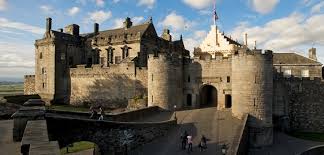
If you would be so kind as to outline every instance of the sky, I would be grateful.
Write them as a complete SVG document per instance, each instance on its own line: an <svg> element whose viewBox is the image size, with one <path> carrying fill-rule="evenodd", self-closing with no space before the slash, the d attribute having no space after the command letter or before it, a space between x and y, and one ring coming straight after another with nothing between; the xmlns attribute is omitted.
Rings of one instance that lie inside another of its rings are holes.
<svg viewBox="0 0 324 155"><path fill-rule="evenodd" d="M34 44L36 39L42 39L45 29L45 19L50 16L53 20L53 29L63 28L72 23L80 25L80 29L81 33L93 32L93 23L100 23L100 30L104 30L121 27L122 23L126 17L130 17L135 25L147 21L152 16L153 22L159 36L164 28L169 28L173 37L173 41L179 39L182 33L186 49L191 51L200 44L209 31L210 27L213 23L213 16L214 0L0 0L0 79L23 79L23 75L30 74L34 74ZM243 34L248 33L249 47L253 48L255 40L257 43L257 48L268 49L278 52L294 52L306 56L310 47L317 47L317 55L320 62L324 63L324 28L323 24L324 18L324 0L216 0L216 8L219 19L217 24L221 30L227 35L243 43Z"/></svg>

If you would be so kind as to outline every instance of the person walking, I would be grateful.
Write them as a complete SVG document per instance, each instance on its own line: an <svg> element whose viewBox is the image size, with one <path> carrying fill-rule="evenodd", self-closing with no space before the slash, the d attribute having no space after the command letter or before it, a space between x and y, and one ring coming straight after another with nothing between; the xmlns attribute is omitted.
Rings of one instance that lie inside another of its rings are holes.
<svg viewBox="0 0 324 155"><path fill-rule="evenodd" d="M105 113L103 109L102 108L101 106L99 109L100 116L98 120L103 120L104 118Z"/></svg>
<svg viewBox="0 0 324 155"><path fill-rule="evenodd" d="M202 135L199 145L200 152L204 151L204 149L207 149L207 140L205 136L203 135Z"/></svg>
<svg viewBox="0 0 324 155"><path fill-rule="evenodd" d="M193 152L192 145L193 141L192 140L192 136L190 135L187 136L188 149L188 153L191 152Z"/></svg>
<svg viewBox="0 0 324 155"><path fill-rule="evenodd" d="M188 134L186 130L181 136L180 139L181 137L181 146L182 150L185 150L186 149L187 139Z"/></svg>

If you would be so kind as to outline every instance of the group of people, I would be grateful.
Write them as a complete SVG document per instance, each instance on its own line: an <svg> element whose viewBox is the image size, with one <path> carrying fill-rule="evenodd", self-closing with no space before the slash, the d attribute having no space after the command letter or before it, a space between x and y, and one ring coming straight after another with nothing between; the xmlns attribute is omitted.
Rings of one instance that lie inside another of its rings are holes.
<svg viewBox="0 0 324 155"><path fill-rule="evenodd" d="M102 107L101 106L97 107L91 106L90 109L91 114L90 119L94 119L103 120L104 118L105 113Z"/></svg>
<svg viewBox="0 0 324 155"><path fill-rule="evenodd" d="M186 150L186 147L188 152L193 152L193 151L192 147L193 143L192 135L189 135L186 130L181 136L181 149ZM203 135L202 135L199 145L198 144L199 149L201 152L205 150L206 148L207 150L207 138Z"/></svg>

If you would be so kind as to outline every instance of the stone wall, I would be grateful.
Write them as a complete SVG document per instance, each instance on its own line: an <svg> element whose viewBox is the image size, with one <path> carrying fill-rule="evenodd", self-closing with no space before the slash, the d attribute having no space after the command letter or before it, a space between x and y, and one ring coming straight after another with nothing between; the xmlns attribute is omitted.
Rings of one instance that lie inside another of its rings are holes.
<svg viewBox="0 0 324 155"><path fill-rule="evenodd" d="M313 81L309 78L291 78L287 79L281 78L283 79L277 79L275 83L279 83L277 82L280 81L281 85L278 89L282 90L276 90L284 92L288 95L284 96L284 102L277 101L276 105L276 109L283 109L278 107L283 107L288 110L281 110L280 114L284 114L284 116L289 116L289 121L290 129L299 131L308 132L324 132L324 82L319 78L315 78Z"/></svg>
<svg viewBox="0 0 324 155"><path fill-rule="evenodd" d="M192 107L200 107L201 103L200 102L201 89L206 85L210 85L216 88L217 92L217 103L212 106L216 106L220 109L225 108L225 94L231 94L231 75L232 73L231 58L224 58L220 59L212 59L206 60L196 59L190 63L185 65L184 76L184 105L187 105L187 99L186 95L191 94L192 98ZM229 81L226 79L229 78Z"/></svg>
<svg viewBox="0 0 324 155"><path fill-rule="evenodd" d="M35 75L25 75L24 78L24 95L30 95L37 94L35 90Z"/></svg>
<svg viewBox="0 0 324 155"><path fill-rule="evenodd" d="M147 87L145 82L146 78L145 73L145 68L136 73L135 63L124 63L116 65L112 65L108 67L102 67L102 65L94 65L90 68L85 68L85 65L78 65L77 68L71 68L70 71L71 85L70 104L74 105L93 104L100 104L108 108L115 108L126 107L129 99L132 99L136 96L140 95L145 96L146 94Z"/></svg>
<svg viewBox="0 0 324 155"><path fill-rule="evenodd" d="M248 122L250 139L249 139L251 147L260 147L272 144L273 140L272 111L273 87L273 61L272 56L273 56L271 51L267 51L263 54L260 50L256 50L251 52L241 51L240 50L239 55L234 55L232 62L232 88L233 104L232 111L234 115L240 117L246 113L250 115Z"/></svg>

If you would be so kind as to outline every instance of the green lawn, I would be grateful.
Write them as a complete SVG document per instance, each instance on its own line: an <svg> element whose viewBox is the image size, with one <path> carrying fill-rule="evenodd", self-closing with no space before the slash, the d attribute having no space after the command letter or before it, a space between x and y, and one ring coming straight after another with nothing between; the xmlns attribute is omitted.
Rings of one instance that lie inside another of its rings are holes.
<svg viewBox="0 0 324 155"><path fill-rule="evenodd" d="M24 87L23 83L19 83L15 84L1 84L0 87L0 92L23 92L24 88Z"/></svg>
<svg viewBox="0 0 324 155"><path fill-rule="evenodd" d="M324 142L324 133L317 133L301 132L294 132L290 133L290 135L301 139L310 140L315 141Z"/></svg>
<svg viewBox="0 0 324 155"><path fill-rule="evenodd" d="M95 147L95 144L91 142L85 141L80 141L82 142L77 142L73 143L73 146L72 147L68 147L68 151L69 151L68 153L72 153L81 151L90 149ZM62 154L67 154L67 151L66 147L65 147L61 149L60 152Z"/></svg>

